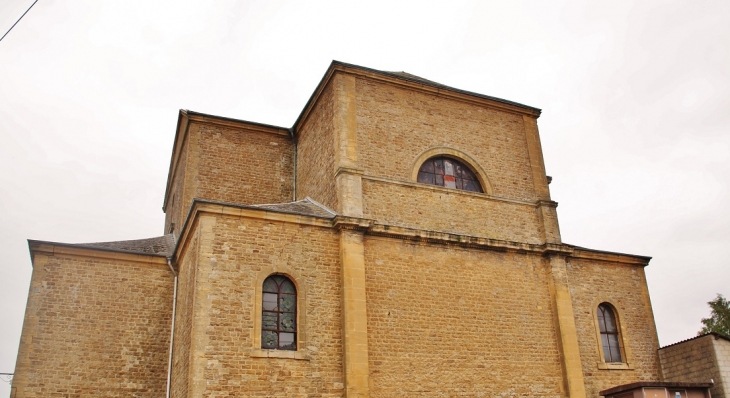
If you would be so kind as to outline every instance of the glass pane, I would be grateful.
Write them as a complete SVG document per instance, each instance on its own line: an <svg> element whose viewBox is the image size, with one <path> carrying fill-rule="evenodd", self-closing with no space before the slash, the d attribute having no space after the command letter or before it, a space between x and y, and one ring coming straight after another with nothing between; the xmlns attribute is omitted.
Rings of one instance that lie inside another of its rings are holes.
<svg viewBox="0 0 730 398"><path fill-rule="evenodd" d="M434 184L434 175L429 173L419 172L418 175L417 181L420 183L429 184Z"/></svg>
<svg viewBox="0 0 730 398"><path fill-rule="evenodd" d="M296 331L296 317L294 313L282 313L280 317L280 330L287 331L292 331L292 332Z"/></svg>
<svg viewBox="0 0 730 398"><path fill-rule="evenodd" d="M273 277L269 277L264 281L263 286L263 291L266 292L271 292L276 293L277 291L277 286L275 282Z"/></svg>
<svg viewBox="0 0 730 398"><path fill-rule="evenodd" d="M611 362L610 357L610 352L607 335L601 333L602 347L604 355L604 361L607 362Z"/></svg>
<svg viewBox="0 0 730 398"><path fill-rule="evenodd" d="M295 296L286 295L282 295L280 298L280 311L285 312L293 312L295 308L296 300L295 301Z"/></svg>
<svg viewBox="0 0 730 398"><path fill-rule="evenodd" d="M282 282L281 287L281 292L284 293L290 293L294 294L296 293L296 289L294 285L291 281L287 279Z"/></svg>
<svg viewBox="0 0 730 398"><path fill-rule="evenodd" d="M617 332L617 328L615 320L615 316L613 310L609 306L605 304L601 304L599 307L599 325L601 322L601 318L603 318L603 323L601 330L603 332L608 332L613 333Z"/></svg>
<svg viewBox="0 0 730 398"><path fill-rule="evenodd" d="M621 353L620 355L621 350L620 349L618 335L608 335L608 339L609 347L611 354L611 362L622 362Z"/></svg>
<svg viewBox="0 0 730 398"><path fill-rule="evenodd" d="M455 183L455 179L454 177L449 175L445 175L444 178L444 186L448 188L454 188L456 187Z"/></svg>
<svg viewBox="0 0 730 398"><path fill-rule="evenodd" d="M434 167L433 160L427 160L421 167L419 170L419 172L435 173L434 172Z"/></svg>
<svg viewBox="0 0 730 398"><path fill-rule="evenodd" d="M481 192L481 190L477 182L472 180L464 179L463 182L464 190L475 192Z"/></svg>
<svg viewBox="0 0 730 398"><path fill-rule="evenodd" d="M438 159L434 160L434 170L436 174L438 174L443 175L444 173L443 159Z"/></svg>
<svg viewBox="0 0 730 398"><path fill-rule="evenodd" d="M434 184L440 186L444 186L444 177L441 175L435 175L435 180Z"/></svg>
<svg viewBox="0 0 730 398"><path fill-rule="evenodd" d="M269 349L276 349L278 345L278 337L276 332L268 331L262 331L262 337L261 342L262 344L262 348Z"/></svg>
<svg viewBox="0 0 730 398"><path fill-rule="evenodd" d="M444 174L446 175L453 176L455 175L454 166L451 160L445 158L444 163Z"/></svg>
<svg viewBox="0 0 730 398"><path fill-rule="evenodd" d="M277 294L273 293L263 293L263 310L272 311L276 311L277 309Z"/></svg>
<svg viewBox="0 0 730 398"><path fill-rule="evenodd" d="M278 319L277 313L273 312L263 312L262 317L262 329L271 330L277 330L277 317Z"/></svg>
<svg viewBox="0 0 730 398"><path fill-rule="evenodd" d="M605 333L606 332L605 319L605 315L604 317L605 312L603 306L599 306L598 308L597 315L599 326L600 331L601 333Z"/></svg>
<svg viewBox="0 0 730 398"><path fill-rule="evenodd" d="M460 178L456 178L455 182L457 190L458 189L463 189L463 180Z"/></svg>
<svg viewBox="0 0 730 398"><path fill-rule="evenodd" d="M296 350L295 335L294 333L287 333L281 332L279 338L279 347L280 349L291 350Z"/></svg>

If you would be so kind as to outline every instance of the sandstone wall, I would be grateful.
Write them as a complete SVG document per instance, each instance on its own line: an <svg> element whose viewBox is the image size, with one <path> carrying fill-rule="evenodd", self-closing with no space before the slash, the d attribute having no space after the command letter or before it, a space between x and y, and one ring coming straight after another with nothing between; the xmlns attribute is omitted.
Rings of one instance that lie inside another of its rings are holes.
<svg viewBox="0 0 730 398"><path fill-rule="evenodd" d="M367 175L410 181L413 168L418 155L434 147L450 147L470 155L485 170L494 190L494 195L506 198L531 201L536 199L524 125L522 116L452 99L386 84L359 77L356 84L357 106L357 141L359 165Z"/></svg>
<svg viewBox="0 0 730 398"><path fill-rule="evenodd" d="M452 189L442 188L421 184L398 184L369 179L366 176L363 180L363 213L365 218L374 219L379 223L405 227L439 231L535 244L543 243L543 239L536 207L531 204L494 200L479 194Z"/></svg>
<svg viewBox="0 0 730 398"><path fill-rule="evenodd" d="M338 236L333 229L274 221L257 220L220 215L200 218L200 259L196 279L192 352L193 360L191 396L306 397L339 397L343 395L340 274ZM256 308L262 305L255 298L264 277L276 272L290 275L307 301L299 306L299 333L304 333L306 341L298 348L302 358L281 358L261 357L260 346L255 344L255 335L261 332L256 326Z"/></svg>
<svg viewBox="0 0 730 398"><path fill-rule="evenodd" d="M192 234L190 241L178 260L178 290L173 350L173 366L171 378L171 398L187 398L189 393L190 373L190 363L192 352L192 329L194 313L195 279L198 261L199 243L197 231Z"/></svg>
<svg viewBox="0 0 730 398"><path fill-rule="evenodd" d="M539 256L424 244L407 243L396 239L365 236L365 247L370 379L372 397L496 396L543 397L562 397L563 384L556 332L553 322L551 298L548 286L549 272L544 260Z"/></svg>
<svg viewBox="0 0 730 398"><path fill-rule="evenodd" d="M36 254L29 297L13 387L17 398L58 396L63 397L160 397L165 395L171 317L173 277L163 259L157 263L147 263L57 254L49 256Z"/></svg>
<svg viewBox="0 0 730 398"><path fill-rule="evenodd" d="M194 198L241 204L260 204L289 202L293 200L294 159L294 146L289 134L272 128L259 128L254 125L231 126L199 121L192 121L181 149L180 158L172 180L171 190L168 195L166 217L166 234L172 222L176 224L176 233L180 230Z"/></svg>
<svg viewBox="0 0 730 398"><path fill-rule="evenodd" d="M643 268L639 266L611 262L572 258L568 262L568 280L572 297L587 396L598 396L599 391L612 387L637 381L660 381L662 376L657 354L658 341ZM625 352L624 362L628 363L630 369L600 369L603 353L600 345L596 317L596 308L603 302L608 302L616 308L622 332L622 340Z"/></svg>
<svg viewBox="0 0 730 398"><path fill-rule="evenodd" d="M336 161L335 155L336 145L336 140L334 128L335 106L334 84L329 84L324 90L318 101L305 122L297 132L297 199L303 199L308 196L335 211L338 207L338 201L335 183Z"/></svg>
<svg viewBox="0 0 730 398"><path fill-rule="evenodd" d="M200 159L194 197L240 204L257 204L290 202L293 198L293 168L294 154L291 139L288 135L268 133L244 128L236 129L213 125L205 125L200 127Z"/></svg>
<svg viewBox="0 0 730 398"><path fill-rule="evenodd" d="M184 184L186 172L195 172L192 170L188 170L187 163L189 147L183 143L182 150L174 174L173 174L170 188L165 205L165 224L163 234L170 234L171 227L174 223L173 231L177 237L190 204L184 202L191 199L184 194Z"/></svg>

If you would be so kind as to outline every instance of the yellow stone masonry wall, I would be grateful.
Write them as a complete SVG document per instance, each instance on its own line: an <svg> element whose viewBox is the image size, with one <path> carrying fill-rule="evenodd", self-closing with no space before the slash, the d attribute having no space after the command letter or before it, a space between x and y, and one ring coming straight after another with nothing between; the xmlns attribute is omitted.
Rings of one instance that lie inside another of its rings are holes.
<svg viewBox="0 0 730 398"><path fill-rule="evenodd" d="M178 262L178 290L173 351L173 365L171 379L171 398L183 398L188 397L189 386L190 364L192 341L192 331L195 281L198 253L199 249L197 233L193 233Z"/></svg>
<svg viewBox="0 0 730 398"><path fill-rule="evenodd" d="M438 245L405 243L395 238L365 237L366 279L371 392L373 397L496 396L537 397L564 397L560 360L548 286L549 270L543 257L528 254L506 253Z"/></svg>
<svg viewBox="0 0 730 398"><path fill-rule="evenodd" d="M536 207L529 204L492 200L483 195L419 184L405 185L391 183L363 178L363 217L375 220L379 223L405 227L446 232L536 244L543 243L538 215Z"/></svg>
<svg viewBox="0 0 730 398"><path fill-rule="evenodd" d="M523 116L417 91L358 77L356 86L357 94L357 139L359 166L368 175L410 181L415 161L422 152L435 147L449 147L467 154L479 163L486 172L494 190L494 195L507 198L532 201L536 199L528 151Z"/></svg>
<svg viewBox="0 0 730 398"><path fill-rule="evenodd" d="M166 204L165 219L165 224L163 234L169 233L171 224L175 223L175 230L176 236L179 231L185 216L183 213L187 211L189 204L186 200L191 199L184 196L184 185L185 173L187 169L187 146L184 146L180 156L174 176L172 176L172 183Z"/></svg>
<svg viewBox="0 0 730 398"><path fill-rule="evenodd" d="M206 314L194 314L206 322L194 331L204 335L194 337L192 351L197 358L192 373L194 377L202 376L204 381L197 388L195 396L304 397L342 397L344 385L342 370L341 300L338 234L332 229L273 221L258 220L219 215L212 224L211 257L203 260L208 264L198 270L195 309L202 309L198 302L206 303ZM260 275L278 272L292 276L298 287L306 292L306 306L298 309L306 313L306 344L299 349L306 359L253 357L260 348L254 345L256 307L262 304L255 299Z"/></svg>
<svg viewBox="0 0 730 398"><path fill-rule="evenodd" d="M18 377L13 381L14 397L150 397L159 398L165 394L170 329L173 276L166 264L149 264L107 259L66 255L49 256L36 254L23 333L15 373Z"/></svg>
<svg viewBox="0 0 730 398"><path fill-rule="evenodd" d="M303 125L298 131L297 142L297 181L296 192L298 201L308 196L332 209L338 209L338 202L335 181L335 160L334 103L334 93L333 85L329 84L325 89Z"/></svg>
<svg viewBox="0 0 730 398"><path fill-rule="evenodd" d="M657 353L659 346L643 268L639 266L572 258L568 265L568 276L572 296L587 396L597 397L599 391L615 386L643 380L659 381L662 377ZM596 316L596 307L603 302L608 302L614 306L618 312L627 359L632 369L598 369L603 354L599 346Z"/></svg>
<svg viewBox="0 0 730 398"><path fill-rule="evenodd" d="M289 136L260 132L244 129L235 129L212 125L205 125L200 127L200 157L195 197L219 201L242 204L278 203L293 201L293 145Z"/></svg>

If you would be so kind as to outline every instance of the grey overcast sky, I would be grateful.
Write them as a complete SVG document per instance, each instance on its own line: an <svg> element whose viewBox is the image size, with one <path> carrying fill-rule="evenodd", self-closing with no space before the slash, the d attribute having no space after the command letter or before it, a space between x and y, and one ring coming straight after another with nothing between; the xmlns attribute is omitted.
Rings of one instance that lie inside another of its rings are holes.
<svg viewBox="0 0 730 398"><path fill-rule="evenodd" d="M490 1L408 2L230 1L124 1L40 0L0 45L0 372L13 372L31 271L26 239L77 242L135 239L163 234L162 201L179 108L290 127L332 59L383 70L404 71L454 87L520 102L543 109L539 124L545 160L565 242L598 249L653 256L646 270L661 346L694 336L709 313L706 303L720 293L730 297L730 270L727 253L730 245L730 3L726 1ZM0 0L0 35L23 13L33 0ZM8 394L7 384L0 382L0 397Z"/></svg>

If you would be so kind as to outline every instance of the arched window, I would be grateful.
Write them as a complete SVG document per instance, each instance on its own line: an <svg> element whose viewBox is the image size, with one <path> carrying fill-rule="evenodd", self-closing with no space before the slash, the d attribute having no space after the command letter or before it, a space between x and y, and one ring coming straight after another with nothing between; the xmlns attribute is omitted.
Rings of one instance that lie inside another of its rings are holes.
<svg viewBox="0 0 730 398"><path fill-rule="evenodd" d="M297 350L297 296L296 287L290 279L281 275L272 275L264 280L262 292L262 314L261 349Z"/></svg>
<svg viewBox="0 0 730 398"><path fill-rule="evenodd" d="M614 310L610 304L606 303L602 303L598 307L597 315L598 319L602 349L603 347L604 361L607 363L618 363L622 362L622 354L621 339L618 324Z"/></svg>
<svg viewBox="0 0 730 398"><path fill-rule="evenodd" d="M471 169L466 166L462 163L452 158L439 156L430 158L423 163L420 168L417 177L419 183L429 184L475 192L484 192L476 176Z"/></svg>

